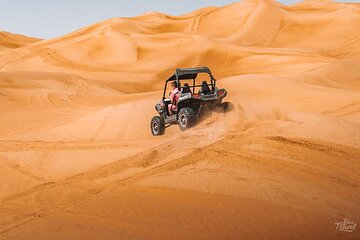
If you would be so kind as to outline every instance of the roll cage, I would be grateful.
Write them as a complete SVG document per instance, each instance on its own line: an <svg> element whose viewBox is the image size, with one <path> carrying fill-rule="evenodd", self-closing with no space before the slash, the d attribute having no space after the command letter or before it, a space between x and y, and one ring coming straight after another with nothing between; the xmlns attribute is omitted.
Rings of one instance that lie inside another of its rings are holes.
<svg viewBox="0 0 360 240"><path fill-rule="evenodd" d="M163 99L167 98L166 97L166 91L168 82L172 81L176 81L178 86L179 91L181 90L181 86L180 81L183 80L193 80L193 85L188 87L192 88L192 92L195 93L195 89L196 87L200 87L203 85L196 85L195 81L199 73L205 73L209 74L210 80L210 84L207 85L211 88L212 93L213 91L214 93L216 85L216 81L208 67L200 67L198 68L177 68L174 74L167 80L166 79L163 95Z"/></svg>

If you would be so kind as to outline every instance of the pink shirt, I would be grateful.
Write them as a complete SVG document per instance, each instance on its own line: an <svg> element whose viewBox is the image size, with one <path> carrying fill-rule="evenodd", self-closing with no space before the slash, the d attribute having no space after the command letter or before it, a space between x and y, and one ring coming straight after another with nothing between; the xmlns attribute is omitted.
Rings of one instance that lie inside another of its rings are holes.
<svg viewBox="0 0 360 240"><path fill-rule="evenodd" d="M178 88L175 88L175 90L174 88L170 94L171 104L171 108L172 110L176 108L176 104L179 98L179 93L178 95L179 91Z"/></svg>
<svg viewBox="0 0 360 240"><path fill-rule="evenodd" d="M171 103L176 103L178 101L179 97L178 92L179 94L179 92L178 88L174 88L170 94Z"/></svg>

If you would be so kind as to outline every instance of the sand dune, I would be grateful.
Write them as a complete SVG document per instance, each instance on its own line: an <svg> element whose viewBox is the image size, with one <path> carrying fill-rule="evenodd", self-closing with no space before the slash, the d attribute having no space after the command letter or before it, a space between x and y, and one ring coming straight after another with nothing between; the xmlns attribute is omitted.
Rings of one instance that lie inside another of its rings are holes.
<svg viewBox="0 0 360 240"><path fill-rule="evenodd" d="M180 16L151 12L138 17L110 19L58 38L39 41L17 37L13 42L0 38L0 46L13 49L0 52L0 238L11 239L99 239L351 239L359 237L359 230L349 233L336 231L334 223L347 219L360 222L360 161L360 31L360 5L325 1L306 1L290 6L267 0L248 0L222 7L209 7ZM178 67L194 67L203 65L210 66L219 83L229 91L227 99L235 106L230 112L210 114L189 131L180 132L177 126L167 127L165 136L154 138L149 131L149 121L155 113L154 105L161 97L164 80Z"/></svg>
<svg viewBox="0 0 360 240"><path fill-rule="evenodd" d="M1 55L1 51L10 50L8 49L13 49L21 47L40 41L41 39L30 37L28 37L23 35L0 31L0 53Z"/></svg>

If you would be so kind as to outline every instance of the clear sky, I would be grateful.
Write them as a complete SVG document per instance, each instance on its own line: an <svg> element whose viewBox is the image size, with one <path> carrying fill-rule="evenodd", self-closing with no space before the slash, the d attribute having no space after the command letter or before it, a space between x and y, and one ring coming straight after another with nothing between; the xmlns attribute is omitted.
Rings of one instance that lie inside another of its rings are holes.
<svg viewBox="0 0 360 240"><path fill-rule="evenodd" d="M178 15L189 12L202 7L209 6L221 6L239 1L237 0L0 0L0 7L1 11L0 18L0 31L5 31L43 38L49 38L59 36L73 31L85 26L113 17L123 17L136 16L146 12L155 11L161 12L173 15ZM285 4L290 4L298 2L300 0L279 0ZM360 0L348 0L358 2Z"/></svg>

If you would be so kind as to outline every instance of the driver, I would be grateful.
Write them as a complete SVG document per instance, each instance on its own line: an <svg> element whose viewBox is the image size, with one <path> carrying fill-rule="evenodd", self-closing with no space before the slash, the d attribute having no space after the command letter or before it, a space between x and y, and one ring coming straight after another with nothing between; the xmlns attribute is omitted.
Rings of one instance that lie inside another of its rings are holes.
<svg viewBox="0 0 360 240"><path fill-rule="evenodd" d="M170 98L171 102L168 106L170 116L171 114L172 116L173 111L176 111L176 108L177 102L179 98L180 92L178 88L178 85L176 81L173 81L171 84L173 90L170 93Z"/></svg>

